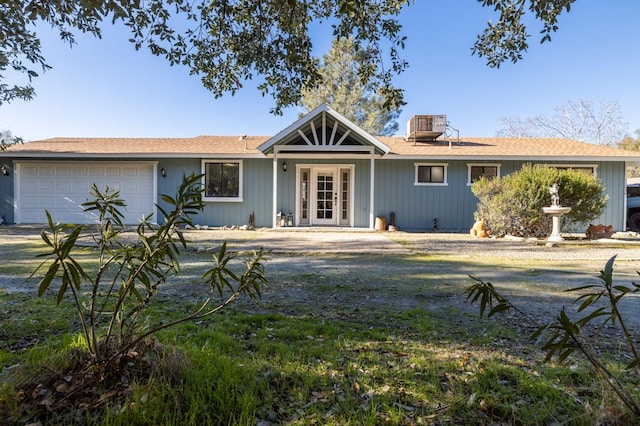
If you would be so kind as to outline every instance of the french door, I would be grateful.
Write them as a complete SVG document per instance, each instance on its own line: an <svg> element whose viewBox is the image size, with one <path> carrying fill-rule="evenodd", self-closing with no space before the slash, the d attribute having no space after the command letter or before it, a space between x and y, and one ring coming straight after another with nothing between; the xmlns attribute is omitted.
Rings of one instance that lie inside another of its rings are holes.
<svg viewBox="0 0 640 426"><path fill-rule="evenodd" d="M313 166L311 167L301 167L298 175L299 225L335 226L352 226L353 182L352 183L353 166Z"/></svg>
<svg viewBox="0 0 640 426"><path fill-rule="evenodd" d="M312 224L317 225L336 225L337 214L336 210L338 202L338 188L335 170L314 170L312 176L315 199L315 203L312 203Z"/></svg>

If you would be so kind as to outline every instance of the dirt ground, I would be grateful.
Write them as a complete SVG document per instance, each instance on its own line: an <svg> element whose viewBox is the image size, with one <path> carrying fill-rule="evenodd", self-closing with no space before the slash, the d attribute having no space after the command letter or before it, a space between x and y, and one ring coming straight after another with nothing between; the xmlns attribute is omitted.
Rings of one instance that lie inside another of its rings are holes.
<svg viewBox="0 0 640 426"><path fill-rule="evenodd" d="M477 239L463 233L351 232L281 232L267 231L245 237L231 232L223 233L218 241L210 239L206 234L188 233L197 249L213 250L223 239L229 240L229 249L244 252L261 247L272 251L267 266L270 282L261 302L266 310L273 309L294 314L299 306L314 306L321 312L365 313L374 316L377 310L423 309L443 315L461 311L469 315L460 324L477 319L478 307L467 303L464 289L473 283L470 275L492 283L527 315L532 323L545 323L556 316L564 305L570 315L575 314L574 293L566 293L567 289L600 282L597 277L607 260L616 255L615 283L631 286L640 271L640 242L634 239L589 241L568 236L564 243L548 246L543 242L518 239ZM621 304L621 309L640 344L640 296L627 296ZM603 331L614 340L622 338L617 328L609 323ZM508 321L523 323L529 320L514 317Z"/></svg>
<svg viewBox="0 0 640 426"><path fill-rule="evenodd" d="M258 307L251 307L250 302L241 302L240 307L290 314L314 312L318 316L363 315L374 321L376 310L392 310L422 309L444 315L454 312L463 312L469 321L477 317L478 308L465 301L464 289L474 282L469 275L491 282L533 320L543 322L555 317L564 305L571 313L574 293L565 293L566 289L599 281L595 278L610 257L616 255L615 278L617 284L631 285L640 270L640 243L636 240L615 240L597 241L571 240L552 246L539 242L511 239L476 239L464 234L387 232L288 232L267 230L251 231L230 231L209 230L185 232L189 242L189 255L185 256L181 276L169 281L164 294L167 299L197 297L198 286L194 286L211 254L227 240L229 250L242 254L262 247L270 252L266 268L269 282ZM0 231L0 252L21 239L39 239L39 230L27 227L2 227ZM639 295L625 297L621 307L635 336L640 336ZM6 292L35 292L36 280L25 283L24 277L0 275L0 289ZM616 328L609 324L604 331L615 340L621 337Z"/></svg>

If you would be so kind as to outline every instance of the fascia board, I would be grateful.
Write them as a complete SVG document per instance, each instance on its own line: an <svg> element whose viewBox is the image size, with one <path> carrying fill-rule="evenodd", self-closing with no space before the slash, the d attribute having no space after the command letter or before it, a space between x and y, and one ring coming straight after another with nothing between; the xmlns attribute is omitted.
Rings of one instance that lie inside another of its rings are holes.
<svg viewBox="0 0 640 426"><path fill-rule="evenodd" d="M470 156L424 155L398 155L388 154L382 157L383 160L392 160L396 159L409 160L437 160L460 161L551 161L574 162L585 162L589 161L594 162L625 162L636 161L640 162L640 159L633 157L601 157L597 156L581 157L553 156Z"/></svg>
<svg viewBox="0 0 640 426"><path fill-rule="evenodd" d="M0 153L0 157L20 159L102 159L106 158L113 159L147 158L145 159L168 158L174 159L185 158L266 158L263 153L252 154L214 153L216 152L180 154L170 153L145 154L139 153L118 153L114 154L108 153L91 154L81 153L66 153L62 152L50 153L51 152L35 153L17 152L13 153L9 152Z"/></svg>
<svg viewBox="0 0 640 426"><path fill-rule="evenodd" d="M369 159L371 158L371 154L364 154L366 153L358 154L332 153L326 152L321 153L311 154L299 153L301 154L293 153L278 153L277 156L278 159L295 159L299 160L316 159L352 159L356 160ZM379 154L375 154L373 158L378 159L384 158ZM273 158L273 154L268 154L266 158Z"/></svg>

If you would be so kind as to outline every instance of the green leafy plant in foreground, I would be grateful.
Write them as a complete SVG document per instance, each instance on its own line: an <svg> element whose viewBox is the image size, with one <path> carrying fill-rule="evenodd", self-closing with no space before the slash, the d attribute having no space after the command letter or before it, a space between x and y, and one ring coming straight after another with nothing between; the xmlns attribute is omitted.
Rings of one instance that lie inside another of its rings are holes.
<svg viewBox="0 0 640 426"><path fill-rule="evenodd" d="M559 362L563 362L575 352L582 353L593 367L636 418L640 418L640 404L618 377L600 360L589 344L589 338L580 334L581 328L597 319L603 319L600 329L607 323L617 324L623 334L627 345L633 356L633 360L625 368L640 371L640 355L619 308L619 304L623 296L640 293L640 285L634 283L630 286L613 284L613 267L616 256L612 256L598 275L600 282L566 290L570 292L589 290L574 300L574 303L580 303L577 312L584 315L574 320L570 319L564 307L553 322L541 326L530 336L531 340L543 341L542 348L546 353L545 361L549 361L556 355ZM473 303L479 302L480 317L488 310L488 317L512 309L522 313L519 309L497 291L493 284L471 276L476 283L466 288L467 300ZM600 301L604 301L604 306L599 306Z"/></svg>
<svg viewBox="0 0 640 426"><path fill-rule="evenodd" d="M118 371L118 367L138 346L146 344L145 340L154 333L177 324L206 317L222 309L243 293L254 299L259 299L261 288L267 281L263 269L264 254L261 250L245 261L245 271L238 276L229 265L234 257L227 252L225 243L214 257L213 266L203 274L203 284L209 287L204 300L199 300L191 311L180 318L164 323L150 324L143 312L151 308L153 297L169 275L179 272L179 247L186 248L186 242L179 229L191 223L191 217L203 209L200 176L192 175L184 177L174 198L163 194L162 199L172 208L168 212L157 206L165 219L159 226L151 223L152 215L147 216L137 227L135 241L127 242L121 237L124 230L123 215L120 210L125 204L118 193L107 188L103 192L94 185L91 192L93 199L83 204L85 211L98 213L98 229L93 236L96 244L98 261L95 272L86 269L78 260L76 254L81 237L88 228L81 225L55 224L47 210L49 230L42 230L41 237L50 250L41 256L47 258L31 276L37 275L44 267L45 271L39 284L38 295L43 296L54 283L59 285L56 298L58 305L65 300L65 295L70 294L86 343L91 366L98 366L100 371Z"/></svg>

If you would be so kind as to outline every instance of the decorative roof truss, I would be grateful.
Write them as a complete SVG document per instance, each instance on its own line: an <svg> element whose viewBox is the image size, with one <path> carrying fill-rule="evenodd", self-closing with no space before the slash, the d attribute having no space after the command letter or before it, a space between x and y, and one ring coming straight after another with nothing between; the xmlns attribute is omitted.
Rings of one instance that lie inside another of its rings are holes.
<svg viewBox="0 0 640 426"><path fill-rule="evenodd" d="M321 115L320 135L319 136L315 120L311 120L308 124L311 131L312 140L304 133L302 129L297 130L298 133L306 143L307 145L314 146L330 146L341 145L344 140L348 137L352 130L347 129L340 137L336 139L339 121L334 119L332 129L327 123L327 115L325 111ZM329 132L331 134L327 137Z"/></svg>

